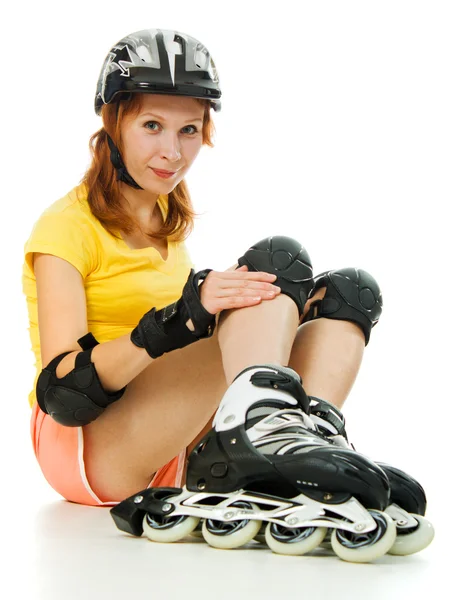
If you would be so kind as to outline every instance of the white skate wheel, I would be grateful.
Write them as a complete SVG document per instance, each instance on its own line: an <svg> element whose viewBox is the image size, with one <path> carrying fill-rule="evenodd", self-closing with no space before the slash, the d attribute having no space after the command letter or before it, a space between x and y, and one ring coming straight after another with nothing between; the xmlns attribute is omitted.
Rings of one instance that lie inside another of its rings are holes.
<svg viewBox="0 0 450 600"><path fill-rule="evenodd" d="M389 551L389 554L404 556L412 554L420 551L427 547L433 540L435 533L433 526L428 520L421 515L410 513L410 516L418 521L418 525L416 529L407 533L402 533L401 530L397 529L397 536L395 542Z"/></svg>
<svg viewBox="0 0 450 600"><path fill-rule="evenodd" d="M370 562L388 553L392 547L396 539L396 527L394 522L388 514L380 511L369 509L370 513L377 523L377 527L373 530L362 534L356 534L343 530L334 529L331 538L332 549L338 557L345 561L359 563Z"/></svg>
<svg viewBox="0 0 450 600"><path fill-rule="evenodd" d="M326 536L327 531L327 527L318 527L308 526L300 528L291 529L287 527L281 527L274 523L268 523L265 534L266 542L269 547L274 553L288 555L302 555L312 551L320 545Z"/></svg>
<svg viewBox="0 0 450 600"><path fill-rule="evenodd" d="M202 528L203 537L210 546L221 549L230 549L237 548L246 544L256 537L259 531L262 523L260 520L250 519L231 521L213 521L205 518ZM259 507L252 503L246 502L237 502L229 507L245 505L257 511Z"/></svg>
<svg viewBox="0 0 450 600"><path fill-rule="evenodd" d="M169 516L167 519L167 523L163 525L152 523L151 518L146 518L150 515L145 515L143 519L143 532L150 541L166 543L179 541L193 532L197 526L200 520L198 517L188 516L175 516L171 519Z"/></svg>

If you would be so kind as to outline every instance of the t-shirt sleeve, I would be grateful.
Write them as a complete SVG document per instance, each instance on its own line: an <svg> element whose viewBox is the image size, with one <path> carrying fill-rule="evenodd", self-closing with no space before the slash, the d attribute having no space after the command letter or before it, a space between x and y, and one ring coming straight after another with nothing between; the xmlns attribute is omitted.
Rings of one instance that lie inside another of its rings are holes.
<svg viewBox="0 0 450 600"><path fill-rule="evenodd" d="M33 273L33 253L37 252L49 254L60 257L74 266L84 278L95 269L96 255L96 249L92 234L87 223L82 222L73 215L63 212L56 213L44 212L36 222L24 247L25 261Z"/></svg>

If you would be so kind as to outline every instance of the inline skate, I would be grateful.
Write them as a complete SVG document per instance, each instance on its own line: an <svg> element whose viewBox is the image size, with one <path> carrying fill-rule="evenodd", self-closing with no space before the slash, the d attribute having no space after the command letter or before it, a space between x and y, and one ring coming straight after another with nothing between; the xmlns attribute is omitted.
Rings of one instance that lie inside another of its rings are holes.
<svg viewBox="0 0 450 600"><path fill-rule="evenodd" d="M321 433L310 417L310 400L303 389L299 375L291 368L270 364L247 367L234 380L227 390L216 413L212 428L195 447L188 459L186 485L182 488L150 488L133 495L110 510L117 528L136 536L144 534L152 541L171 542L183 539L201 526L202 537L212 546L218 548L237 548L254 539L264 526L265 542L274 553L301 555L318 548L330 529L332 549L339 558L352 562L369 562L387 553L396 541L396 528L389 514L383 512L388 505L390 491L388 478L383 470L369 459L351 449L338 446Z"/></svg>
<svg viewBox="0 0 450 600"><path fill-rule="evenodd" d="M390 515L396 525L397 533L396 540L388 554L401 555L407 555L415 553L427 547L432 541L434 537L434 529L431 523L424 517L426 510L427 503L424 489L413 477L401 470L382 462L375 463L382 468L388 477L391 490L389 504L385 512ZM310 395L310 416L318 429L323 435L327 436L330 441L338 446L355 450L354 446L349 442L345 426L345 418L338 408L326 401ZM329 547L329 536L327 536L322 545Z"/></svg>

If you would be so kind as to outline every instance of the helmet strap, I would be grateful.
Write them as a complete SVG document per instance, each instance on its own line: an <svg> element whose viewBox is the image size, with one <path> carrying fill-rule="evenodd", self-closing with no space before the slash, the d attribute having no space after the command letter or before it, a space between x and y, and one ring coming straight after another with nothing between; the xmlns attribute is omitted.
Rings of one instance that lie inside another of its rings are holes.
<svg viewBox="0 0 450 600"><path fill-rule="evenodd" d="M138 185L132 177L131 177L126 168L119 151L110 137L107 133L107 139L110 150L110 159L118 174L117 181L122 181L132 187L136 189L144 190L145 189Z"/></svg>

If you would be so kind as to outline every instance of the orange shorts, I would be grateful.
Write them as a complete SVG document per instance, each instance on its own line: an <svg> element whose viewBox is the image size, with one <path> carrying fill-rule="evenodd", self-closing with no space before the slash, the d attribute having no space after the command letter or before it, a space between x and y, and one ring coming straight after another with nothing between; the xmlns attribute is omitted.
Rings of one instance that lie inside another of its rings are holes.
<svg viewBox="0 0 450 600"><path fill-rule="evenodd" d="M37 402L35 402L32 409L31 422L31 434L34 451L39 464L44 476L52 488L67 500L81 504L97 506L116 505L117 501L100 500L88 481L85 470L83 452L84 444L82 427L68 427L58 424L48 415L41 410ZM158 470L150 482L148 487L180 487L186 458L186 449Z"/></svg>

